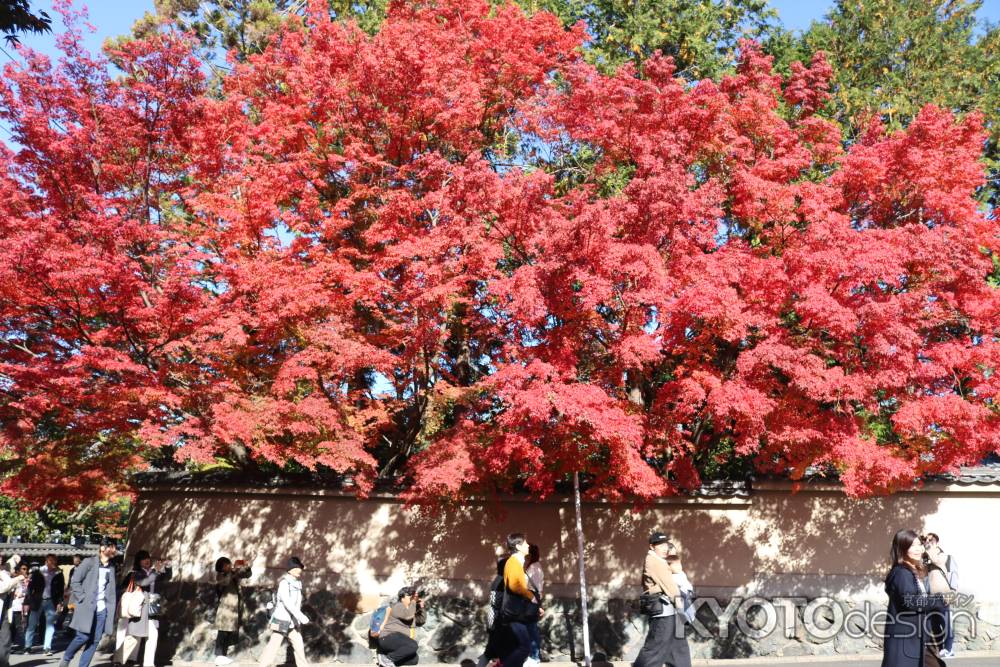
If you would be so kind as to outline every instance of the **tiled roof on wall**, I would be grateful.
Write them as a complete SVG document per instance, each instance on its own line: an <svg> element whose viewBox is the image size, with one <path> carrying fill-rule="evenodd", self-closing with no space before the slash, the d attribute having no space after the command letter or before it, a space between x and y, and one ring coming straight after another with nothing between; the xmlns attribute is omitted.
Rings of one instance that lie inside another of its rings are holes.
<svg viewBox="0 0 1000 667"><path fill-rule="evenodd" d="M961 468L959 473L936 476L933 479L961 484L1000 484L1000 464L989 464L978 466Z"/></svg>
<svg viewBox="0 0 1000 667"><path fill-rule="evenodd" d="M44 558L47 554L51 553L61 558L69 558L76 554L86 557L98 554L98 544L89 544L82 546L75 546L67 544L41 543L0 543L0 554L5 560L14 554L19 554L24 559Z"/></svg>
<svg viewBox="0 0 1000 667"><path fill-rule="evenodd" d="M220 470L206 473L196 473L185 471L146 471L133 476L134 481L139 488L203 489L207 487L239 487L252 486L259 489L277 489L286 488L339 490L351 494L354 490L353 478L330 474L303 473L266 476L231 470ZM959 473L928 476L926 480L963 485L1000 485L1000 459L989 459L981 465L960 468ZM738 480L719 480L705 481L700 488L687 494L694 497L715 498L750 498L755 480L783 481L789 479L773 476ZM838 480L835 474L819 468L809 468L801 482L808 483L826 482L836 484ZM378 482L374 491L389 494L399 493L398 480L391 479Z"/></svg>

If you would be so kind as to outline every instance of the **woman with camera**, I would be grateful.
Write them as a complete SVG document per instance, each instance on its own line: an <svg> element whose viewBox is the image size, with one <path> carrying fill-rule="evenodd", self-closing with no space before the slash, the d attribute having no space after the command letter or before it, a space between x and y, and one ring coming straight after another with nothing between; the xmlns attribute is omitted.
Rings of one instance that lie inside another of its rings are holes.
<svg viewBox="0 0 1000 667"><path fill-rule="evenodd" d="M245 560L237 560L234 564L229 558L221 557L215 562L216 582L218 601L214 623L217 633L215 648L215 665L223 666L231 663L232 659L227 656L227 649L235 643L241 619L243 604L241 592L241 581L251 576L251 569Z"/></svg>
<svg viewBox="0 0 1000 667"><path fill-rule="evenodd" d="M944 665L931 641L928 625L928 614L943 613L951 599L951 594L934 594L928 591L924 582L927 572L923 561L925 550L920 538L916 532L904 529L897 532L892 541L890 556L890 570L886 577L885 588L889 598L884 634L884 654L881 667L938 667Z"/></svg>
<svg viewBox="0 0 1000 667"><path fill-rule="evenodd" d="M668 559L678 555L677 549L666 534L655 530L650 536L641 576L642 588L640 607L649 618L648 632L643 645L634 663L634 667L660 667L665 664L669 667L691 667L690 647L684 631L683 600Z"/></svg>
<svg viewBox="0 0 1000 667"><path fill-rule="evenodd" d="M398 601L388 609L377 637L378 649L377 654L379 665L383 667L396 667L406 665L416 665L418 661L418 645L414 638L417 627L424 625L426 618L423 601L424 591L417 591L412 587L402 587L398 593Z"/></svg>
<svg viewBox="0 0 1000 667"><path fill-rule="evenodd" d="M170 580L172 573L170 560L157 559L154 563L149 552L142 549L135 554L133 569L123 581L121 590L126 592L142 591L143 599L139 615L134 616L132 611L122 605L119 632L124 628L124 636L119 639L113 661L118 664L123 664L137 654L141 642L145 640L142 667L154 667L158 635L160 608L160 595L157 591L158 587Z"/></svg>

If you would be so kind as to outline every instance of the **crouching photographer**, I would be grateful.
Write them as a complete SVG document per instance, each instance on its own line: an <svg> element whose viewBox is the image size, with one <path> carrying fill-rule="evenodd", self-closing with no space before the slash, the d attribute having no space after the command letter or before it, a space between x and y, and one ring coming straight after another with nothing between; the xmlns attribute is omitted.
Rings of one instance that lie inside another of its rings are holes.
<svg viewBox="0 0 1000 667"><path fill-rule="evenodd" d="M398 601L389 607L377 636L377 644L378 662L381 667L395 667L407 665L416 665L418 661L418 645L415 639L416 628L422 626L426 621L423 598L425 597L425 591L417 591L412 587L403 587L398 594Z"/></svg>

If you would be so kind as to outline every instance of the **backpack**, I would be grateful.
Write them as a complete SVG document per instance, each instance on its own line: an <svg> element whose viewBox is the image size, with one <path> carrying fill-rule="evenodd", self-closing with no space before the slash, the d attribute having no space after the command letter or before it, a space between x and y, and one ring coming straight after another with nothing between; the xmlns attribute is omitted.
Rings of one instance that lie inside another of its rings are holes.
<svg viewBox="0 0 1000 667"><path fill-rule="evenodd" d="M694 605L695 595L695 591L692 590L688 591L681 591L682 602L683 606L681 613L688 623L693 623L696 618L696 610Z"/></svg>
<svg viewBox="0 0 1000 667"><path fill-rule="evenodd" d="M373 613L370 621L369 634L370 637L378 637L381 630L389 609L389 605L385 605L376 609Z"/></svg>
<svg viewBox="0 0 1000 667"><path fill-rule="evenodd" d="M488 596L488 606L486 614L486 623L487 629L491 629L499 616L502 606L503 601L504 585L503 576L497 575L491 583Z"/></svg>
<svg viewBox="0 0 1000 667"><path fill-rule="evenodd" d="M265 605L266 611L273 614L277 604L277 589L272 589L270 598Z"/></svg>
<svg viewBox="0 0 1000 667"><path fill-rule="evenodd" d="M266 611L273 617L278 605L278 591L285 577L283 575L278 581L274 589L272 589L270 598L265 606Z"/></svg>

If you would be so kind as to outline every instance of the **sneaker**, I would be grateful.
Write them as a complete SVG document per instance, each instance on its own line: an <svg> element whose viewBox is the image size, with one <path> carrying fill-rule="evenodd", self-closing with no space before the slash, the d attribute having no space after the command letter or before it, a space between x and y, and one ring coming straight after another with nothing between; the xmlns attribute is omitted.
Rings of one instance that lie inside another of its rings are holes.
<svg viewBox="0 0 1000 667"><path fill-rule="evenodd" d="M45 653L46 656L50 657L54 655L53 651L51 650L46 650Z"/></svg>
<svg viewBox="0 0 1000 667"><path fill-rule="evenodd" d="M946 658L956 657L955 656L954 651L953 651L946 649L942 649L939 653L939 657Z"/></svg>
<svg viewBox="0 0 1000 667"><path fill-rule="evenodd" d="M214 664L218 666L222 666L232 664L233 660L227 656L221 655L217 655L214 660Z"/></svg>
<svg viewBox="0 0 1000 667"><path fill-rule="evenodd" d="M539 667L540 661L534 658L528 657L523 661L523 667Z"/></svg>
<svg viewBox="0 0 1000 667"><path fill-rule="evenodd" d="M384 654L380 653L377 656L377 664L381 667L396 667L395 663Z"/></svg>

